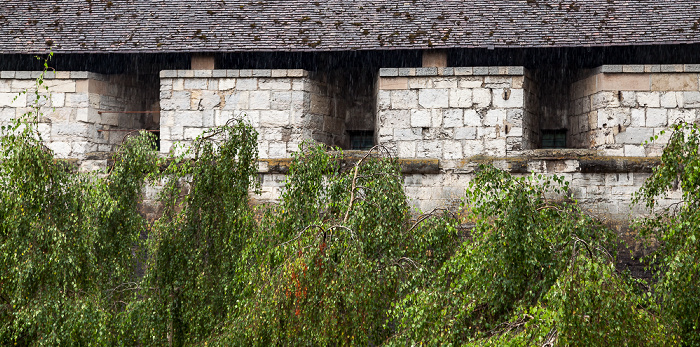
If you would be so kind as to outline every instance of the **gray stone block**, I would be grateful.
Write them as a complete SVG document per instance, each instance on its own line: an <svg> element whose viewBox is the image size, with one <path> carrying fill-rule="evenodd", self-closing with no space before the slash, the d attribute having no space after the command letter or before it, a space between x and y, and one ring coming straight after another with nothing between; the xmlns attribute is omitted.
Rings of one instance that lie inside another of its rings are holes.
<svg viewBox="0 0 700 347"><path fill-rule="evenodd" d="M684 66L680 64L664 64L666 65L661 65L661 72L683 72Z"/></svg>
<svg viewBox="0 0 700 347"><path fill-rule="evenodd" d="M406 77L415 76L416 74L416 69L414 68L399 68L398 71L398 75L402 77Z"/></svg>
<svg viewBox="0 0 700 347"><path fill-rule="evenodd" d="M212 70L194 70L194 77L201 78L207 78L212 77Z"/></svg>
<svg viewBox="0 0 700 347"><path fill-rule="evenodd" d="M381 77L394 77L398 76L398 68L380 68L379 75Z"/></svg>
<svg viewBox="0 0 700 347"><path fill-rule="evenodd" d="M177 71L175 70L161 70L159 76L160 74L160 78L176 78L177 76Z"/></svg>
<svg viewBox="0 0 700 347"><path fill-rule="evenodd" d="M79 79L87 79L88 77L88 72L86 71L71 71L70 74L70 78Z"/></svg>
<svg viewBox="0 0 700 347"><path fill-rule="evenodd" d="M509 75L515 75L519 76L520 75L524 75L524 67L522 66L509 66L508 68L507 66L508 74Z"/></svg>
<svg viewBox="0 0 700 347"><path fill-rule="evenodd" d="M252 76L255 77L271 77L271 70L267 69L254 69L256 70L252 70Z"/></svg>
<svg viewBox="0 0 700 347"><path fill-rule="evenodd" d="M700 64L685 64L684 67L684 71L687 72L700 72Z"/></svg>
<svg viewBox="0 0 700 347"><path fill-rule="evenodd" d="M227 77L226 72L227 74L227 70L213 70L212 73L212 77L215 78L222 78Z"/></svg>
<svg viewBox="0 0 700 347"><path fill-rule="evenodd" d="M622 73L623 71L623 65L604 65L602 66L601 67L601 72L604 73Z"/></svg>
<svg viewBox="0 0 700 347"><path fill-rule="evenodd" d="M624 74L625 73L644 73L644 65L624 65L622 66Z"/></svg>
<svg viewBox="0 0 700 347"><path fill-rule="evenodd" d="M239 77L240 73L240 71L238 70L226 70L226 77L230 77L228 78L235 77Z"/></svg>
<svg viewBox="0 0 700 347"><path fill-rule="evenodd" d="M7 79L15 78L16 72L17 71L0 71L0 78Z"/></svg>
<svg viewBox="0 0 700 347"><path fill-rule="evenodd" d="M453 76L454 74L454 68L452 67L445 67L444 69L443 67L442 75L445 76Z"/></svg>
<svg viewBox="0 0 700 347"><path fill-rule="evenodd" d="M471 67L455 67L454 70L454 74L458 76L464 76L473 75L473 68Z"/></svg>
<svg viewBox="0 0 700 347"><path fill-rule="evenodd" d="M473 74L476 75L488 75L489 73L489 67L473 67Z"/></svg>
<svg viewBox="0 0 700 347"><path fill-rule="evenodd" d="M19 79L31 79L31 71L16 71L15 76L14 78Z"/></svg>
<svg viewBox="0 0 700 347"><path fill-rule="evenodd" d="M415 75L418 76L437 76L438 72L438 68L436 67L422 67L420 68L416 68L415 71Z"/></svg>
<svg viewBox="0 0 700 347"><path fill-rule="evenodd" d="M622 144L635 144L639 145L648 140L654 135L652 128L635 128L631 127L626 129L626 130L615 135L615 143Z"/></svg>

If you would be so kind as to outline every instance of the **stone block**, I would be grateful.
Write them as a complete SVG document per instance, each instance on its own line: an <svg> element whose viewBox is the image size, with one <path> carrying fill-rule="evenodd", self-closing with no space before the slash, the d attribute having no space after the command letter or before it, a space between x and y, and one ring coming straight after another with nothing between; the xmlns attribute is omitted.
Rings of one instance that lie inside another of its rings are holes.
<svg viewBox="0 0 700 347"><path fill-rule="evenodd" d="M0 107L26 107L27 97L26 93L0 93Z"/></svg>
<svg viewBox="0 0 700 347"><path fill-rule="evenodd" d="M686 108L700 108L700 92L695 91L693 92L683 92L683 107Z"/></svg>
<svg viewBox="0 0 700 347"><path fill-rule="evenodd" d="M184 80L184 89L189 90L204 90L208 88L207 79L203 78L188 78ZM200 71L202 70L198 70L196 71Z"/></svg>
<svg viewBox="0 0 700 347"><path fill-rule="evenodd" d="M431 127L431 119L430 110L423 110L412 109L410 112L411 122L411 127Z"/></svg>
<svg viewBox="0 0 700 347"><path fill-rule="evenodd" d="M462 145L460 141L443 141L443 158L448 160L461 159L463 158L462 149Z"/></svg>
<svg viewBox="0 0 700 347"><path fill-rule="evenodd" d="M271 142L269 143L268 152L268 156L271 158L283 158L288 157L287 152L287 144L284 142Z"/></svg>
<svg viewBox="0 0 700 347"><path fill-rule="evenodd" d="M218 70L212 70L212 77L215 78L223 78L227 77L227 70L216 69Z"/></svg>
<svg viewBox="0 0 700 347"><path fill-rule="evenodd" d="M449 105L448 89L423 89L419 91L419 105L425 108L447 108Z"/></svg>
<svg viewBox="0 0 700 347"><path fill-rule="evenodd" d="M432 77L416 77L412 78L408 78L408 87L411 89L422 89L433 88L433 84L434 78Z"/></svg>
<svg viewBox="0 0 700 347"><path fill-rule="evenodd" d="M11 79L15 78L16 72L17 71L0 71L0 78L5 79Z"/></svg>
<svg viewBox="0 0 700 347"><path fill-rule="evenodd" d="M245 90L250 91L259 89L258 88L258 79L256 78L241 78L236 81L236 90Z"/></svg>
<svg viewBox="0 0 700 347"><path fill-rule="evenodd" d="M287 76L290 77L308 77L308 71L301 69L289 69L287 72Z"/></svg>
<svg viewBox="0 0 700 347"><path fill-rule="evenodd" d="M381 121L380 126L380 130L383 128L389 129L396 128L410 128L410 110L392 110L382 112L378 115L378 119Z"/></svg>
<svg viewBox="0 0 700 347"><path fill-rule="evenodd" d="M685 64L684 67L684 71L687 72L700 72L700 64Z"/></svg>
<svg viewBox="0 0 700 347"><path fill-rule="evenodd" d="M624 156L631 157L642 157L646 156L646 152L644 146L640 145L624 145Z"/></svg>
<svg viewBox="0 0 700 347"><path fill-rule="evenodd" d="M379 75L381 77L397 77L398 75L398 68L380 68Z"/></svg>
<svg viewBox="0 0 700 347"><path fill-rule="evenodd" d="M473 106L479 108L485 108L491 106L491 90L484 88L474 88L473 91L473 97L472 95L473 102Z"/></svg>
<svg viewBox="0 0 700 347"><path fill-rule="evenodd" d="M260 125L263 127L276 127L289 125L290 121L289 113L285 111L271 110L260 111Z"/></svg>
<svg viewBox="0 0 700 347"><path fill-rule="evenodd" d="M436 67L423 67L419 68L415 68L415 76L437 76L438 72L438 68Z"/></svg>
<svg viewBox="0 0 700 347"><path fill-rule="evenodd" d="M418 141L416 148L416 158L442 158L442 153L443 141L433 140L428 141Z"/></svg>
<svg viewBox="0 0 700 347"><path fill-rule="evenodd" d="M395 128L393 131L393 141L417 141L422 139L422 130L419 128Z"/></svg>
<svg viewBox="0 0 700 347"><path fill-rule="evenodd" d="M183 139L186 140L194 140L202 134L206 129L207 128L191 127L185 127L183 133ZM201 71L203 70L199 70L197 71Z"/></svg>
<svg viewBox="0 0 700 347"><path fill-rule="evenodd" d="M646 127L663 127L667 125L668 118L667 115L667 110L663 108L648 108L646 111Z"/></svg>
<svg viewBox="0 0 700 347"><path fill-rule="evenodd" d="M475 127L458 127L460 128L455 128L454 137L457 140L472 140L476 139L477 132Z"/></svg>
<svg viewBox="0 0 700 347"><path fill-rule="evenodd" d="M478 112L472 109L466 109L468 110L464 110L464 125L467 126L478 127L482 125L482 122L481 117Z"/></svg>
<svg viewBox="0 0 700 347"><path fill-rule="evenodd" d="M473 68L471 67L455 67L454 70L454 74L457 76L464 76L473 75Z"/></svg>
<svg viewBox="0 0 700 347"><path fill-rule="evenodd" d="M414 90L392 90L391 93L391 109L412 109L417 108L418 104L418 92Z"/></svg>
<svg viewBox="0 0 700 347"><path fill-rule="evenodd" d="M657 108L660 107L660 92L638 92L637 95L637 102L640 107L653 107Z"/></svg>
<svg viewBox="0 0 700 347"><path fill-rule="evenodd" d="M603 91L646 91L650 90L650 80L649 75L645 74L602 74L597 76L598 90Z"/></svg>
<svg viewBox="0 0 700 347"><path fill-rule="evenodd" d="M250 108L249 100L249 96L250 92L246 91L239 92L235 92L228 95L225 95L224 99L225 103L223 107L224 110L244 110Z"/></svg>
<svg viewBox="0 0 700 347"><path fill-rule="evenodd" d="M665 64L660 66L661 68L661 72L683 72L684 70L684 66L681 64Z"/></svg>
<svg viewBox="0 0 700 347"><path fill-rule="evenodd" d="M172 90L178 90L176 91L183 90L184 90L184 79L182 78L173 79Z"/></svg>
<svg viewBox="0 0 700 347"><path fill-rule="evenodd" d="M206 91L202 91L201 98L199 102L199 107L205 110L209 110L217 108L221 105L221 96L217 92L205 90Z"/></svg>
<svg viewBox="0 0 700 347"><path fill-rule="evenodd" d="M493 110L488 110L484 117L483 124L485 126L491 126L502 125L506 117L506 111L501 109L491 109Z"/></svg>
<svg viewBox="0 0 700 347"><path fill-rule="evenodd" d="M644 71L648 73L648 72L655 73L661 72L661 65L655 64L653 65L644 65Z"/></svg>
<svg viewBox="0 0 700 347"><path fill-rule="evenodd" d="M459 78L458 83L458 87L461 88L465 89L482 88L484 84L484 77L478 77L474 76L476 77L465 77Z"/></svg>
<svg viewBox="0 0 700 347"><path fill-rule="evenodd" d="M180 111L175 114L174 119L175 126L188 127L203 127L203 111Z"/></svg>
<svg viewBox="0 0 700 347"><path fill-rule="evenodd" d="M493 103L494 107L505 108L522 108L524 105L524 94L522 89L515 89L506 88L502 89L493 89Z"/></svg>
<svg viewBox="0 0 700 347"><path fill-rule="evenodd" d="M409 77L411 76L415 76L415 68L399 68L398 71L398 75L401 76Z"/></svg>
<svg viewBox="0 0 700 347"><path fill-rule="evenodd" d="M52 150L57 158L69 158L72 149L70 143L67 142L53 141L46 144L48 148Z"/></svg>
<svg viewBox="0 0 700 347"><path fill-rule="evenodd" d="M315 114L326 115L330 114L330 99L324 96L316 94L311 94L311 103L309 111Z"/></svg>
<svg viewBox="0 0 700 347"><path fill-rule="evenodd" d="M698 75L689 73L662 73L660 74L651 74L651 90L656 91L698 91Z"/></svg>
<svg viewBox="0 0 700 347"><path fill-rule="evenodd" d="M489 73L489 67L473 67L473 74L476 75L482 75L480 76L488 75Z"/></svg>
<svg viewBox="0 0 700 347"><path fill-rule="evenodd" d="M690 123L696 122L696 110L688 110L672 109L668 111L668 118L669 124L675 124L679 121L684 121Z"/></svg>
<svg viewBox="0 0 700 347"><path fill-rule="evenodd" d="M443 118L443 114L441 109L432 109L431 111L430 109L431 115L431 123L432 127L437 128L441 127L442 126Z"/></svg>
<svg viewBox="0 0 700 347"><path fill-rule="evenodd" d="M60 136L71 137L92 137L97 135L96 132L92 135L90 131L92 128L93 132L95 127L91 128L88 124L84 123L70 122L68 123L57 123L52 125L52 137Z"/></svg>
<svg viewBox="0 0 700 347"><path fill-rule="evenodd" d="M602 73L622 73L623 71L623 65L604 65L600 67Z"/></svg>
<svg viewBox="0 0 700 347"><path fill-rule="evenodd" d="M272 74L270 69L253 69L251 75L253 77L271 77L271 73Z"/></svg>
<svg viewBox="0 0 700 347"><path fill-rule="evenodd" d="M211 78L213 75L212 70L195 70L194 73L194 77L197 78Z"/></svg>
<svg viewBox="0 0 700 347"><path fill-rule="evenodd" d="M631 113L630 126L635 127L645 127L646 125L646 114L645 109L641 109L635 108L636 109L631 109Z"/></svg>
<svg viewBox="0 0 700 347"><path fill-rule="evenodd" d="M377 97L376 102L378 111L379 110L385 110L390 108L391 106L391 91L387 90L378 90L377 93Z"/></svg>
<svg viewBox="0 0 700 347"><path fill-rule="evenodd" d="M71 71L70 74L70 78L75 79L87 79L88 77L88 72L86 71Z"/></svg>
<svg viewBox="0 0 700 347"><path fill-rule="evenodd" d="M459 81L455 78L451 78L447 77L449 78L437 78L433 80L433 87L436 88L454 89L457 88L458 82Z"/></svg>
<svg viewBox="0 0 700 347"><path fill-rule="evenodd" d="M666 108L676 108L678 105L676 96L676 92L665 92L667 93L662 93L660 97L660 103L661 107Z"/></svg>
<svg viewBox="0 0 700 347"><path fill-rule="evenodd" d="M67 94L66 95L66 99L64 105L66 107L89 107L89 95L87 94L81 94L69 93Z"/></svg>
<svg viewBox="0 0 700 347"><path fill-rule="evenodd" d="M443 110L443 127L447 128L462 127L463 125L463 109L449 109Z"/></svg>
<svg viewBox="0 0 700 347"><path fill-rule="evenodd" d="M614 142L620 144L633 144L637 145L641 144L650 139L653 135L653 128L638 128L628 127L625 131L621 132L614 136Z"/></svg>
<svg viewBox="0 0 700 347"><path fill-rule="evenodd" d="M270 108L276 110L288 110L292 108L292 92L288 91L281 91L277 92L271 92L271 101ZM296 105L300 107L299 108L303 107L303 98L300 105Z"/></svg>
<svg viewBox="0 0 700 347"><path fill-rule="evenodd" d="M623 65L622 68L622 72L625 73L644 73L644 65Z"/></svg>
<svg viewBox="0 0 700 347"><path fill-rule="evenodd" d="M397 147L397 153L400 159L401 158L414 158L416 155L416 142L414 141L400 141L396 143Z"/></svg>
<svg viewBox="0 0 700 347"><path fill-rule="evenodd" d="M272 78L270 79L260 79L258 84L260 89L265 90L279 90L283 91L287 90L291 90L291 80L286 78Z"/></svg>
<svg viewBox="0 0 700 347"><path fill-rule="evenodd" d="M379 78L379 89L386 90L401 90L408 89L408 78Z"/></svg>
<svg viewBox="0 0 700 347"><path fill-rule="evenodd" d="M271 99L271 95L269 91L250 91L249 94L249 109L265 110L270 109Z"/></svg>
<svg viewBox="0 0 700 347"><path fill-rule="evenodd" d="M454 108L468 108L472 107L472 89L449 89L449 107Z"/></svg>
<svg viewBox="0 0 700 347"><path fill-rule="evenodd" d="M234 89L236 86L236 79L234 78L221 78L223 79L219 79L218 88L218 90L224 91Z"/></svg>

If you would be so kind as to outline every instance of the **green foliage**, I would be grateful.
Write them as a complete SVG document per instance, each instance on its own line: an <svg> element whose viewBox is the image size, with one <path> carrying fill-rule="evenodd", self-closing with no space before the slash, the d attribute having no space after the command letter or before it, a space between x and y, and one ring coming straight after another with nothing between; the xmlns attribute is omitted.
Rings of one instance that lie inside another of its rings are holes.
<svg viewBox="0 0 700 347"><path fill-rule="evenodd" d="M640 234L654 245L659 244L656 251L649 259L652 265L658 268L659 282L656 289L663 311L678 322L684 344L696 346L700 345L700 159L698 152L700 144L700 131L697 124L680 123L673 127L669 142L661 156L661 164L655 168L653 173L640 190L635 200L645 202L648 208L660 208L655 215L639 222ZM670 206L663 199L667 192L681 188L682 203Z"/></svg>
<svg viewBox="0 0 700 347"><path fill-rule="evenodd" d="M342 151L306 142L293 156L279 205L252 208L249 193L257 190L257 132L239 119L202 134L183 155L160 157L154 150L152 134L129 137L113 156L113 164L108 172L82 173L54 158L37 131L43 79L37 80L36 108L1 131L0 143L0 343L4 345L382 345L469 345L492 346L560 345L697 345L700 305L698 244L700 163L697 156L700 134L694 124L677 127L658 167L637 198L657 207L663 194L680 184L685 202L671 213L665 212L640 224L642 235L661 244L655 265L661 269L659 284L651 288L616 270L614 252L620 241L612 231L580 211L562 177L516 177L492 167L480 167L468 188L462 216L438 210L413 220L403 189L403 179L398 164L378 146L347 168ZM159 187L163 215L150 224L138 213L144 185ZM474 226L466 231L460 224Z"/></svg>
<svg viewBox="0 0 700 347"><path fill-rule="evenodd" d="M171 162L164 174L165 184L160 197L164 204L164 217L158 220L149 236L148 252L150 256L142 292L143 300L134 306L142 321L140 341L156 345L172 344L176 346L195 343L216 332L231 313L232 308L245 290L247 259L244 249L255 231L254 215L248 205L248 190L256 186L257 132L238 119L225 126L212 129L198 138L190 149Z"/></svg>
<svg viewBox="0 0 700 347"><path fill-rule="evenodd" d="M399 168L396 162L369 154L348 171L340 170L341 153L328 153L322 146L306 144L303 150L296 154L290 169L281 203L266 214L261 224L256 247L259 255L251 277L252 296L242 301L228 331L214 341L224 345L356 345L379 344L391 334L392 330L386 326L387 310L413 286L425 280L451 254L456 236L453 217L443 215L423 224L411 226Z"/></svg>
<svg viewBox="0 0 700 347"><path fill-rule="evenodd" d="M427 286L405 297L391 313L398 323L398 333L389 343L395 345L417 344L438 345L456 345L467 342L476 345L542 345L558 341L563 345L604 345L657 343L664 344L664 330L650 312L640 308L641 299L614 269L614 259L606 249L615 249L615 235L599 223L582 213L574 202L564 200L555 204L546 196L568 194L567 183L558 177L546 178L532 176L517 178L491 167L483 167L470 184L467 195L468 219L475 223L469 238L438 272L438 277Z"/></svg>

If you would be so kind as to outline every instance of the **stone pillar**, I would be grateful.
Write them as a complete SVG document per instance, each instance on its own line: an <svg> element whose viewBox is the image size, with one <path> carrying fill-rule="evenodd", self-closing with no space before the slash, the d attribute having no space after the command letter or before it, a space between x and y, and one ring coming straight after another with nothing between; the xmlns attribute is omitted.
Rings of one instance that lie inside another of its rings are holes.
<svg viewBox="0 0 700 347"><path fill-rule="evenodd" d="M201 55L195 54L191 56L191 70L214 70L215 66L215 61L214 56L210 55Z"/></svg>
<svg viewBox="0 0 700 347"><path fill-rule="evenodd" d="M446 50L424 50L422 54L422 67L447 67L447 54Z"/></svg>

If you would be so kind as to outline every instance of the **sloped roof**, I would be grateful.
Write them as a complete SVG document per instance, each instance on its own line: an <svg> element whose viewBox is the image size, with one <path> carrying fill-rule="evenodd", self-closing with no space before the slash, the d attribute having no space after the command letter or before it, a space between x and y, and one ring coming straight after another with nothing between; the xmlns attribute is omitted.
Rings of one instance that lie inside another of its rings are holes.
<svg viewBox="0 0 700 347"><path fill-rule="evenodd" d="M0 53L40 53L50 50L61 53L115 52L216 52L265 51L325 51L448 48L615 46L658 44L700 43L700 2L693 0L466 0L399 0L395 1L323 0L84 0L0 0Z"/></svg>

